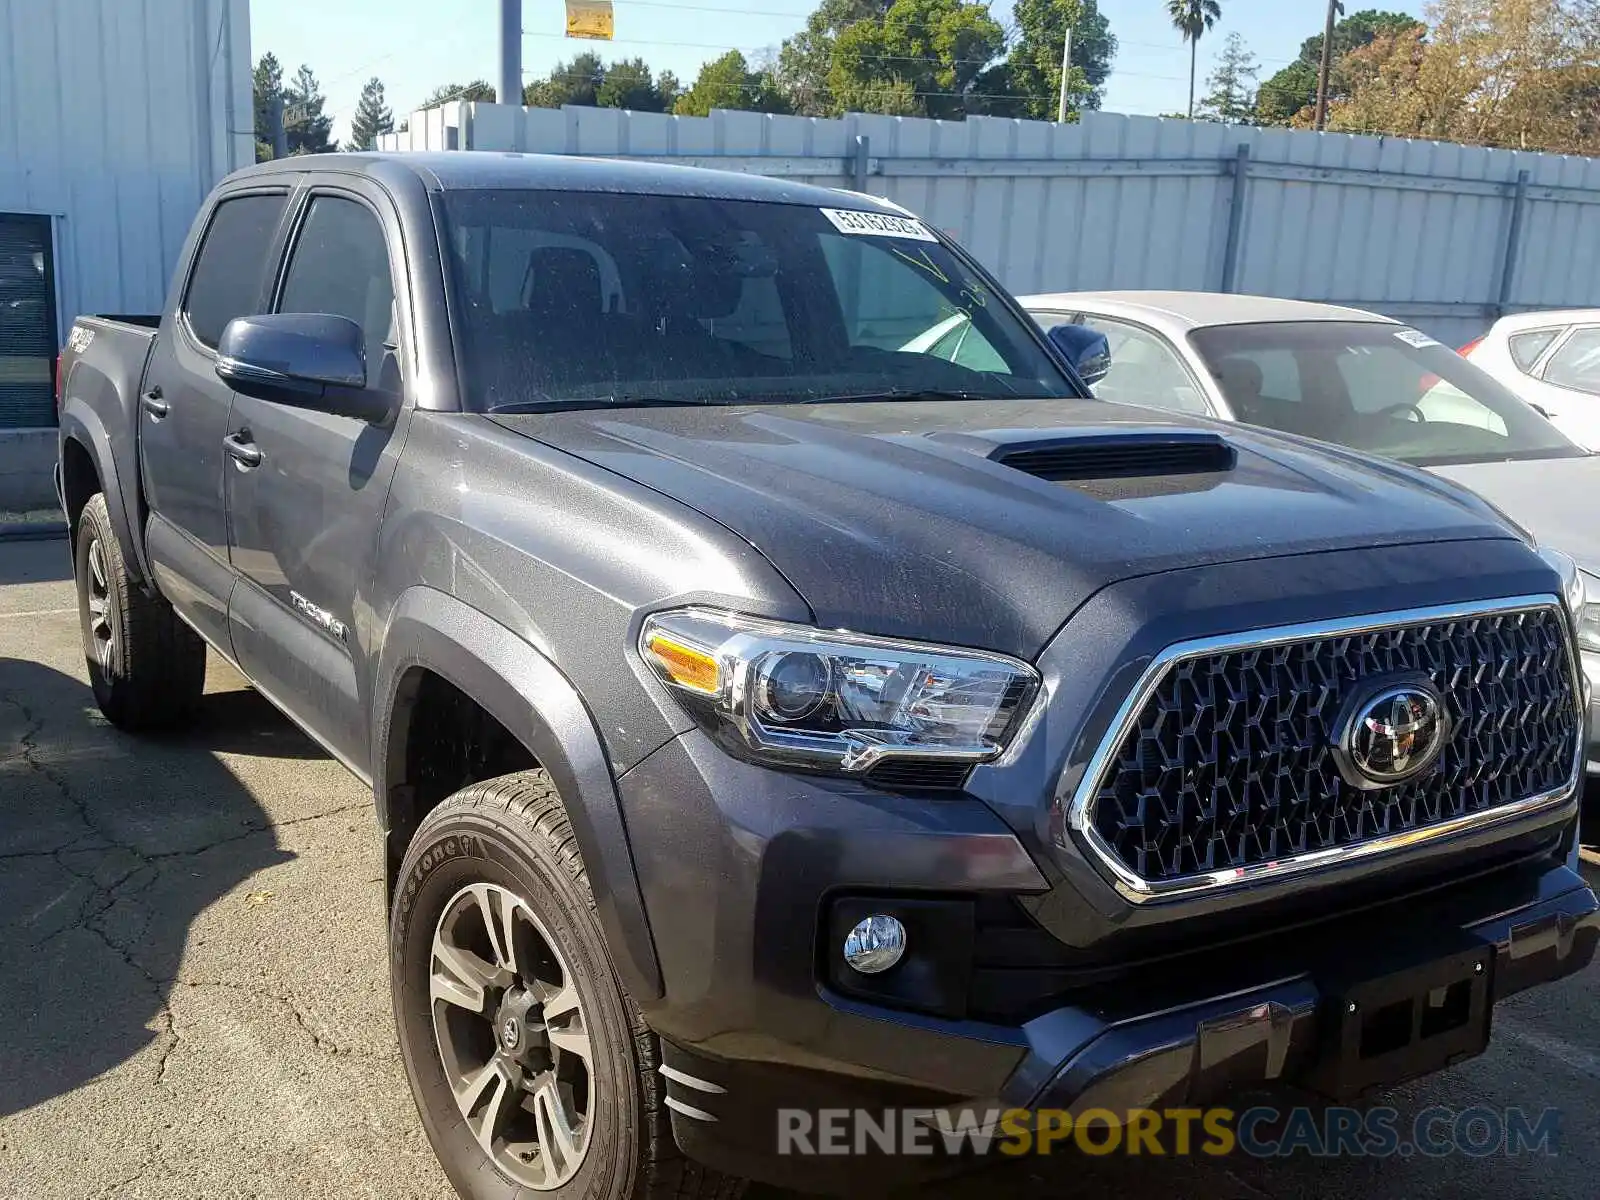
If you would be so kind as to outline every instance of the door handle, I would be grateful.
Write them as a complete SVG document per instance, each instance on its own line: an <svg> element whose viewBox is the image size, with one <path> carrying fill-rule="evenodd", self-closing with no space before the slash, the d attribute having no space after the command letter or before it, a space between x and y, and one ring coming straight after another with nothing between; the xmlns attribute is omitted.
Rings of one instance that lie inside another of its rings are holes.
<svg viewBox="0 0 1600 1200"><path fill-rule="evenodd" d="M223 445L226 453L243 467L249 469L259 466L263 459L263 454L250 438L246 430L223 438Z"/></svg>
<svg viewBox="0 0 1600 1200"><path fill-rule="evenodd" d="M142 394L141 399L142 407L157 421L170 413L170 406L164 399L160 387L155 387Z"/></svg>

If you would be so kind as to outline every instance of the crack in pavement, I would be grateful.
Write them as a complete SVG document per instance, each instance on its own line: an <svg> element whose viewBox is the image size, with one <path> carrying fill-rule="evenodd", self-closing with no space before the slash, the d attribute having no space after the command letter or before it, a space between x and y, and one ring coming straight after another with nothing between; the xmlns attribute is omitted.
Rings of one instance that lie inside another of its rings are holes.
<svg viewBox="0 0 1600 1200"><path fill-rule="evenodd" d="M18 754L7 756L49 783L76 815L85 832L54 848L1 854L0 861L53 860L65 874L87 886L75 920L35 944L41 945L75 930L85 931L140 978L154 1001L161 1043L154 1071L154 1085L166 1088L169 1069L183 1040L171 1002L172 986L225 988L275 1003L288 1013L317 1052L336 1057L377 1057L376 1052L342 1045L320 1032L292 994L221 980L194 980L175 975L166 979L150 969L136 954L137 946L113 936L102 920L117 903L143 895L160 879L165 866L175 860L195 857L217 848L285 828L368 809L371 802L359 802L280 821L250 822L242 829L189 849L152 852L118 837L97 821L86 799L77 792L69 778L42 756L39 739L46 723L21 696L6 691L0 700L18 711L24 722ZM162 1137L155 1133L141 1162L129 1175L107 1186L98 1194L114 1198L142 1180L161 1159ZM111 855L128 854L133 864L107 881L96 875Z"/></svg>
<svg viewBox="0 0 1600 1200"><path fill-rule="evenodd" d="M15 708L26 722L17 756L25 767L47 781L73 809L87 832L55 849L4 855L0 859L52 858L66 874L87 885L88 890L75 920L35 944L39 946L80 928L144 979L155 999L164 1043L157 1063L156 1082L161 1085L180 1039L169 1003L168 989L182 977L161 978L138 959L134 947L115 939L99 920L121 900L131 899L150 889L160 877L162 865L175 859L198 856L216 848L292 826L332 818L369 807L365 802L346 804L317 813L265 823L251 822L246 829L185 850L147 851L116 836L97 822L84 799L78 795L66 777L41 758L38 739L44 724L23 699L7 691L0 699ZM318 1034L292 996L255 989L255 994L285 1006L319 1049L332 1054L357 1053ZM132 856L136 864L108 883L100 882L93 870L110 854L120 851ZM69 860L68 855L99 855L95 863L83 869ZM124 886L143 873L144 877L137 887L124 893ZM218 981L209 986L247 988ZM208 986L204 980L188 986ZM98 838L100 845L83 845Z"/></svg>

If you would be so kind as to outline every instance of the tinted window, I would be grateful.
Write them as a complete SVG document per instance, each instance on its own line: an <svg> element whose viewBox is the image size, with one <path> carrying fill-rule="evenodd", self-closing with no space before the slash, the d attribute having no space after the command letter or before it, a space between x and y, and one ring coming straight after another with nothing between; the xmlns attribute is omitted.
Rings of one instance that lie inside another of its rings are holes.
<svg viewBox="0 0 1600 1200"><path fill-rule="evenodd" d="M774 403L930 389L1004 398L1072 395L1072 389L1026 324L992 301L988 284L943 243L899 229L842 229L818 207L695 197L489 190L445 193L453 309L461 323L469 399L478 408L651 400L691 403ZM963 338L944 340L957 324L971 328Z"/></svg>
<svg viewBox="0 0 1600 1200"><path fill-rule="evenodd" d="M1584 328L1576 331L1559 347L1546 365L1543 375L1544 381L1554 385L1592 393L1600 393L1600 328Z"/></svg>
<svg viewBox="0 0 1600 1200"><path fill-rule="evenodd" d="M1576 456L1583 453L1548 422L1489 375L1453 351L1414 330L1387 324L1352 322L1285 322L1200 329L1189 335L1241 420L1423 465ZM1292 398L1282 392L1282 376L1292 373L1296 384Z"/></svg>
<svg viewBox="0 0 1600 1200"><path fill-rule="evenodd" d="M1088 316L1081 323L1106 335L1110 348L1112 369L1093 389L1097 397L1108 401L1140 405L1168 410L1204 414L1210 410L1175 350L1160 337L1146 330L1111 319Z"/></svg>
<svg viewBox="0 0 1600 1200"><path fill-rule="evenodd" d="M296 239L277 310L293 313L324 313L342 316L360 325L365 339L368 385L377 387L386 359L387 347L394 344L394 296L389 260L382 227L377 217L361 203L338 197L316 196Z"/></svg>
<svg viewBox="0 0 1600 1200"><path fill-rule="evenodd" d="M1508 338L1508 349L1511 357L1517 368L1525 373L1530 373L1535 362L1561 331L1557 329L1547 329L1514 334Z"/></svg>
<svg viewBox="0 0 1600 1200"><path fill-rule="evenodd" d="M228 322L236 317L258 313L267 251L286 204L286 194L244 196L222 202L215 211L200 248L189 281L183 308L192 331L206 345L215 349Z"/></svg>

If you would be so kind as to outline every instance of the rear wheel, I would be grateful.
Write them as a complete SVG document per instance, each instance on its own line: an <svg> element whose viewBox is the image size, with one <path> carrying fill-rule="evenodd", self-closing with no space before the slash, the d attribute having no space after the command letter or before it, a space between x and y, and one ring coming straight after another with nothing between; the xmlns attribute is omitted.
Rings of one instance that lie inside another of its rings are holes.
<svg viewBox="0 0 1600 1200"><path fill-rule="evenodd" d="M170 727L192 710L203 690L206 661L206 644L180 620L165 599L142 588L129 577L123 553L112 527L103 493L94 495L84 507L75 533L75 572L83 645L92 689L101 712L117 727L131 731Z"/></svg>
<svg viewBox="0 0 1600 1200"><path fill-rule="evenodd" d="M576 1200L733 1200L744 1184L685 1160L672 1138L659 1074L660 1048L612 971L589 885L560 797L546 773L532 770L466 788L430 812L413 838L400 871L391 917L391 980L402 1055L426 1133L456 1191L467 1200L528 1200L535 1193Z"/></svg>

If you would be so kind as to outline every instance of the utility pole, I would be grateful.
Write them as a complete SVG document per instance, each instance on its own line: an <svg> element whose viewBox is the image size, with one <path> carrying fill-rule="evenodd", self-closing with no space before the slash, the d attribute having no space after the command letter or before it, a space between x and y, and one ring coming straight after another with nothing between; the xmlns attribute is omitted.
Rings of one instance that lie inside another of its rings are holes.
<svg viewBox="0 0 1600 1200"><path fill-rule="evenodd" d="M522 0L500 0L499 59L499 79L496 99L500 104L520 105L522 101Z"/></svg>
<svg viewBox="0 0 1600 1200"><path fill-rule="evenodd" d="M1341 0L1329 0L1325 23L1324 42L1322 49L1314 124L1316 130L1325 130L1327 106L1327 97L1332 56L1332 46L1336 14L1343 15L1344 9Z"/></svg>
<svg viewBox="0 0 1600 1200"><path fill-rule="evenodd" d="M1059 92L1057 121L1064 124L1067 120L1068 104L1068 91L1071 67L1072 31L1070 23L1066 30L1063 49L1061 79Z"/></svg>
<svg viewBox="0 0 1600 1200"><path fill-rule="evenodd" d="M269 105L269 119L270 123L269 136L274 159L280 159L288 156L284 98L280 93L272 96Z"/></svg>

